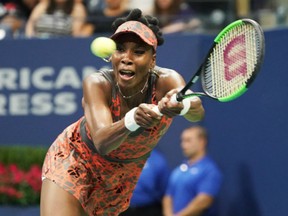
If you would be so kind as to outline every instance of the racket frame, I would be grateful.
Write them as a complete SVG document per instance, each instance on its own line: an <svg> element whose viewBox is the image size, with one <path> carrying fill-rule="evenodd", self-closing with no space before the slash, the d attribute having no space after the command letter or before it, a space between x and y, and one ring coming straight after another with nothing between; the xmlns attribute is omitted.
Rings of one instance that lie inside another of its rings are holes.
<svg viewBox="0 0 288 216"><path fill-rule="evenodd" d="M231 23L227 26L217 35L204 60L196 72L186 85L181 91L177 93L176 98L177 101L180 102L185 98L189 98L193 96L207 96L214 99L222 102L226 102L231 101L239 97L246 92L251 84L255 79L259 72L264 58L265 50L265 42L263 30L257 22L251 19L243 19L237 20ZM247 24L247 23L253 26L256 32L259 37L259 45L258 49L260 49L260 55L256 58L258 58L256 66L252 75L240 89L234 93L227 97L219 98L214 97L209 93L205 87L204 80L204 74L203 72L207 61L209 61L210 54L212 53L215 46L220 42L224 35L228 32L233 28L240 25ZM204 92L194 92L189 94L185 94L187 90L191 88L199 79L201 76L201 81L202 87Z"/></svg>

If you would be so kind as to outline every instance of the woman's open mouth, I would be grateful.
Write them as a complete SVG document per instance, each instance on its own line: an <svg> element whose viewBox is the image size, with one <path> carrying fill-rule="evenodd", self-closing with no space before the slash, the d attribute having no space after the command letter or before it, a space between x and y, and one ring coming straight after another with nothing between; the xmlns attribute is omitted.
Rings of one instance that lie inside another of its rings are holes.
<svg viewBox="0 0 288 216"><path fill-rule="evenodd" d="M127 70L120 70L119 72L121 79L128 80L132 79L135 75L135 72Z"/></svg>

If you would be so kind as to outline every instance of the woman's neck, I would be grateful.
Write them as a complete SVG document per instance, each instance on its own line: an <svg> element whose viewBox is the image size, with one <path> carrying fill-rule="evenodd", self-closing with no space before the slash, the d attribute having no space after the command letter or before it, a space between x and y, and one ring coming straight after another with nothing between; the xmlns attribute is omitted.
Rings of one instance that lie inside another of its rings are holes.
<svg viewBox="0 0 288 216"><path fill-rule="evenodd" d="M124 99L134 99L134 98L144 94L147 90L148 88L149 74L148 74L146 79L142 82L136 87L128 89L124 89L119 86L118 81L116 84L120 94Z"/></svg>
<svg viewBox="0 0 288 216"><path fill-rule="evenodd" d="M124 100L125 102L128 106L128 107L132 108L139 105L141 103L145 100L149 86L149 73L146 79L144 83L144 81L137 86L139 86L136 90L135 88L131 89L125 89L127 90L121 89L121 87L117 84L119 83L116 83L118 90L119 93L123 102Z"/></svg>

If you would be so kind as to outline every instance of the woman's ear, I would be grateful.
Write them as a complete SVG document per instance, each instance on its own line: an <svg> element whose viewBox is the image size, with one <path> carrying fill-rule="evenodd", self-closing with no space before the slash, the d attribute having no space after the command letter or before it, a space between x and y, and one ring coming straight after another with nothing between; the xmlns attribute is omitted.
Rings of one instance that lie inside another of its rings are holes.
<svg viewBox="0 0 288 216"><path fill-rule="evenodd" d="M152 61L150 67L151 68L153 69L156 65L156 53L154 53L152 57Z"/></svg>

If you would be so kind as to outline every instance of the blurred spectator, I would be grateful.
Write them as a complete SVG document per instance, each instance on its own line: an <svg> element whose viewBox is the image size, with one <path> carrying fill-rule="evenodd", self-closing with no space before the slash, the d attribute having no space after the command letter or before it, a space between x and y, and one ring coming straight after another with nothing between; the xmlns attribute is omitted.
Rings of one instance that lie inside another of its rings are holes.
<svg viewBox="0 0 288 216"><path fill-rule="evenodd" d="M112 33L111 26L115 19L119 17L124 17L128 15L130 11L124 6L126 6L125 1L121 0L105 0L105 7L104 9L100 9L89 14L88 15L87 21L84 28L82 32L84 37L85 36L90 36L96 33Z"/></svg>
<svg viewBox="0 0 288 216"><path fill-rule="evenodd" d="M82 1L84 3L86 10L88 14L92 14L96 12L94 11L103 10L105 7L105 0L75 0L78 1Z"/></svg>
<svg viewBox="0 0 288 216"><path fill-rule="evenodd" d="M85 21L86 17L86 11L84 5L80 2L73 0L41 0L39 4L35 7L27 23L26 28L26 36L28 37L49 38L53 37L74 36L81 36L81 30Z"/></svg>
<svg viewBox="0 0 288 216"><path fill-rule="evenodd" d="M135 0L126 0L127 4L127 8L131 10L135 8L139 8L145 15L150 14L153 12L154 2L156 0L141 0L143 1Z"/></svg>
<svg viewBox="0 0 288 216"><path fill-rule="evenodd" d="M22 36L23 36L26 22L29 17L31 12L34 7L38 2L38 0L2 0L0 4L0 39L9 38L16 38Z"/></svg>
<svg viewBox="0 0 288 216"><path fill-rule="evenodd" d="M130 206L125 212L120 214L120 216L162 216L162 206L161 202L165 192L169 176L169 168L166 160L164 156L158 151L154 149L151 153L151 155L147 161L142 172L133 194L131 201Z"/></svg>
<svg viewBox="0 0 288 216"><path fill-rule="evenodd" d="M258 11L256 10L262 9L266 7L271 7L271 5L269 4L273 3L268 0L250 0L249 8L250 6L251 8L252 13L254 11ZM239 4L239 3L238 1L235 2ZM244 0L246 1L248 0Z"/></svg>
<svg viewBox="0 0 288 216"><path fill-rule="evenodd" d="M112 31L111 26L115 19L119 17L124 17L128 15L130 11L126 7L125 1L123 0L105 0L105 2L104 9L100 9L89 14L88 15L87 21L82 32L84 37L85 36L90 36L97 33L112 33Z"/></svg>
<svg viewBox="0 0 288 216"><path fill-rule="evenodd" d="M167 191L163 200L164 214L166 216L201 216L211 216L216 214L213 208L213 204L218 193L222 182L222 174L213 160L207 156L206 151L207 141L207 132L203 127L197 126L184 130L181 136L181 146L183 153L187 159L187 161L178 166L172 173L169 180Z"/></svg>
<svg viewBox="0 0 288 216"><path fill-rule="evenodd" d="M162 32L165 34L179 32L196 30L195 29L201 26L201 21L197 18L196 18L195 14L192 10L186 3L181 0L155 0L153 14L158 18L160 22L160 26L162 26Z"/></svg>

